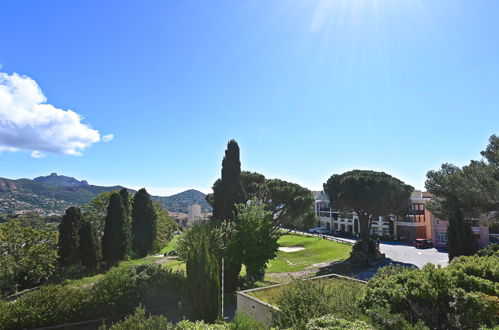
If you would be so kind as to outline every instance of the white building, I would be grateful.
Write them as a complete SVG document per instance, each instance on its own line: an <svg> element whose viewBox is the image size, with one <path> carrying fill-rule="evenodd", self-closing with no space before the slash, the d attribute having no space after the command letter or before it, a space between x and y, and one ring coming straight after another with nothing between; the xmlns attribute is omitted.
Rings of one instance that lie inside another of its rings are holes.
<svg viewBox="0 0 499 330"><path fill-rule="evenodd" d="M360 231L358 216L353 212L343 213L333 209L330 206L329 198L327 196L324 192L319 192L315 194L315 211L319 220L319 226L335 232L340 232L354 236L359 235ZM371 234L382 236L390 236L390 230L389 219L384 219L381 216L377 221L373 221L371 225ZM393 226L395 231L397 226Z"/></svg>

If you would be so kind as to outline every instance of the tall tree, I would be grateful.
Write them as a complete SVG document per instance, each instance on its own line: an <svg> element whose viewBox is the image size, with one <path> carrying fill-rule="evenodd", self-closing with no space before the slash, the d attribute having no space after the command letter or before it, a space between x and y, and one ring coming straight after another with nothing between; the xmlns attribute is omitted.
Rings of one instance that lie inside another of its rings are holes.
<svg viewBox="0 0 499 330"><path fill-rule="evenodd" d="M102 248L103 260L109 264L113 264L124 259L129 245L129 241L130 233L128 232L126 214L120 194L116 192L113 192L110 197L104 226L104 234L102 238Z"/></svg>
<svg viewBox="0 0 499 330"><path fill-rule="evenodd" d="M79 234L80 240L80 255L81 263L90 270L95 271L102 256L102 251L101 244L97 236L96 230L94 226L91 222L87 221L83 221L80 230Z"/></svg>
<svg viewBox="0 0 499 330"><path fill-rule="evenodd" d="M131 214L130 213L130 194L127 189L128 188L124 188L120 190L119 193L122 199L123 205L125 209L125 210L128 218Z"/></svg>
<svg viewBox="0 0 499 330"><path fill-rule="evenodd" d="M156 228L156 236L154 242L153 252L159 251L166 246L173 237L174 232L178 229L178 226L173 219L169 216L168 212L159 201L153 201L153 206L157 221Z"/></svg>
<svg viewBox="0 0 499 330"><path fill-rule="evenodd" d="M75 207L69 207L66 211L58 227L59 231L58 246L59 261L61 265L66 266L77 263L79 262L80 252L80 245L79 232L81 224L81 212L79 208Z"/></svg>
<svg viewBox="0 0 499 330"><path fill-rule="evenodd" d="M263 280L268 261L276 257L278 249L278 239L280 235L274 230L274 225L272 219L272 213L264 210L264 204L260 204L256 199L246 204L239 204L236 222L236 237L235 237L237 248L241 255L241 259L246 268L247 276L248 280L252 281Z"/></svg>
<svg viewBox="0 0 499 330"><path fill-rule="evenodd" d="M329 197L331 203L336 209L347 211L354 211L359 218L360 234L361 244L362 250L369 260L372 254L369 248L369 241L371 225L372 221L389 214L406 214L410 206L410 195L414 188L383 172L370 171L366 170L354 170L340 174L333 174L323 186L325 192Z"/></svg>
<svg viewBox="0 0 499 330"><path fill-rule="evenodd" d="M241 203L246 201L246 195L243 188L241 180L241 174L240 151L238 144L235 140L230 140L227 145L227 148L222 162L221 179L214 184L213 189L213 199L207 201L212 202L213 212L213 218L217 220L234 220L236 212L236 204Z"/></svg>
<svg viewBox="0 0 499 330"><path fill-rule="evenodd" d="M211 249L211 234L209 228L203 224L197 224L192 228L192 232L195 233L196 240L190 241L190 245L186 255L186 267L187 279L192 306L197 318L202 319L207 322L213 322L219 317L220 299L220 282L218 261Z"/></svg>
<svg viewBox="0 0 499 330"><path fill-rule="evenodd" d="M443 164L440 170L436 171L429 171L427 174L427 179L425 183L427 190L433 194L435 198L432 202L428 203L428 207L436 216L448 220L449 224L447 232L448 238L448 250L449 260L461 255L473 255L478 249L478 245L470 226L464 219L475 214L474 210L477 203L475 200L474 192L467 183L467 177L463 170L458 167L451 164Z"/></svg>
<svg viewBox="0 0 499 330"><path fill-rule="evenodd" d="M247 200L246 194L243 188L241 178L240 148L235 140L229 140L222 163L221 178L214 183L213 188L213 194L206 199L213 206L213 214L212 219L217 222L228 221L234 221L237 211L236 204L243 203ZM237 251L232 251L230 247L226 249L224 276L226 277L224 283L226 292L232 292L236 290L238 280L242 265L238 257Z"/></svg>
<svg viewBox="0 0 499 330"><path fill-rule="evenodd" d="M157 219L150 196L144 188L141 188L135 195L132 210L132 248L135 254L140 257L146 256L153 249L156 236Z"/></svg>

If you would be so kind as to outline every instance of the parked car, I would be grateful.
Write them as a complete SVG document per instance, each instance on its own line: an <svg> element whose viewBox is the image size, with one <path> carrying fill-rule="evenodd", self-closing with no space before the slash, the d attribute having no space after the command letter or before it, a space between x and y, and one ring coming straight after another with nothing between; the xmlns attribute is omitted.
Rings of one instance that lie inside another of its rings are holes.
<svg viewBox="0 0 499 330"><path fill-rule="evenodd" d="M308 229L308 232L311 233L318 233L320 229L320 227L316 227Z"/></svg>
<svg viewBox="0 0 499 330"><path fill-rule="evenodd" d="M433 246L432 240L428 239L419 238L415 240L415 247L418 248L432 248Z"/></svg>

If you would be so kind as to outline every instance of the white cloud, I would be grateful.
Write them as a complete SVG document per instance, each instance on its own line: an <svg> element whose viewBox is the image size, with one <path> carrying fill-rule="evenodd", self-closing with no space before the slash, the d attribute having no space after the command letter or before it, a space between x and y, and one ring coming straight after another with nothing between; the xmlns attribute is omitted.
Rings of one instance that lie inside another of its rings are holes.
<svg viewBox="0 0 499 330"><path fill-rule="evenodd" d="M113 140L114 138L114 134L106 134L108 135L104 135L102 138L102 141L105 142L109 142Z"/></svg>
<svg viewBox="0 0 499 330"><path fill-rule="evenodd" d="M5 150L11 151L24 150L32 151L31 156L37 158L43 157L45 152L73 155L80 155L84 149L99 141L109 142L112 138L112 134L102 137L98 131L81 122L84 117L71 110L63 110L46 103L46 98L35 81L27 76L21 76L15 73L10 75L0 72L0 151Z"/></svg>
<svg viewBox="0 0 499 330"><path fill-rule="evenodd" d="M31 154L32 157L35 158L42 158L46 156L45 154L39 151L33 151Z"/></svg>

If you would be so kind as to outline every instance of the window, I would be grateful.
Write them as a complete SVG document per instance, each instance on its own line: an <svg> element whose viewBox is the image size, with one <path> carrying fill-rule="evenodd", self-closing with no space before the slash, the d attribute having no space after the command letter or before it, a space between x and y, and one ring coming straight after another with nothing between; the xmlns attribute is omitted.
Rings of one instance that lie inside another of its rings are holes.
<svg viewBox="0 0 499 330"><path fill-rule="evenodd" d="M437 232L436 235L436 243L438 244L447 245L448 241L447 237L447 233L445 232Z"/></svg>

